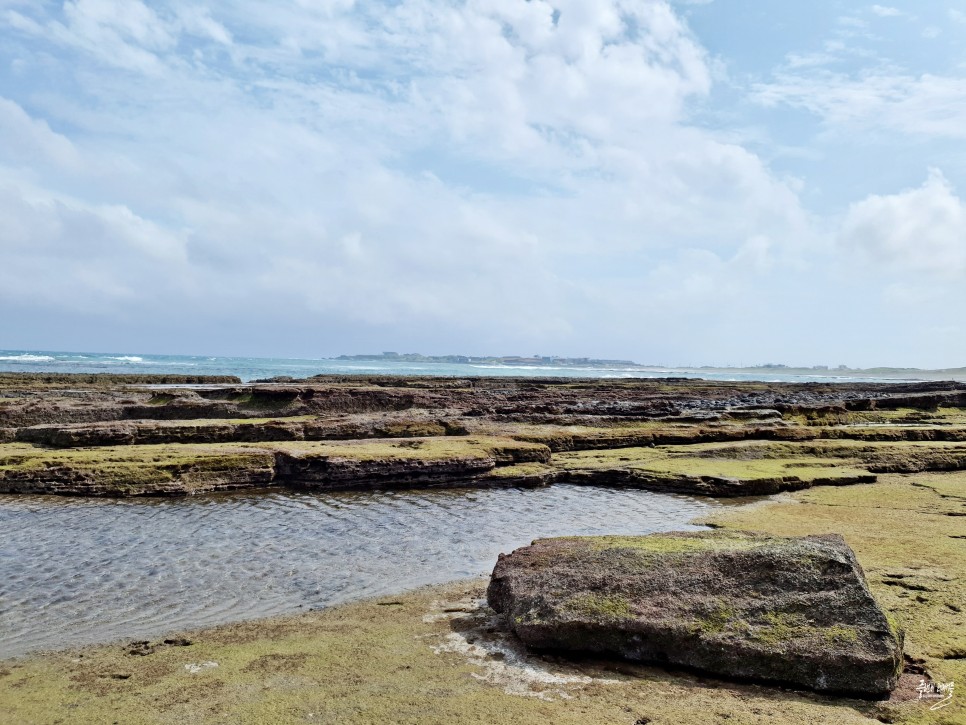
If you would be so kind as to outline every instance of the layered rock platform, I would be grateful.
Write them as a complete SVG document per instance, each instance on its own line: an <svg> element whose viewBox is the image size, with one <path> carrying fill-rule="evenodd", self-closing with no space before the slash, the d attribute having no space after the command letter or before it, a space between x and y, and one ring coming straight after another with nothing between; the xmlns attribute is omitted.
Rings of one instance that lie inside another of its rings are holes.
<svg viewBox="0 0 966 725"><path fill-rule="evenodd" d="M966 387L956 383L826 384L727 383L676 379L624 380L325 376L296 381L243 384L234 379L175 376L0 374L0 492L115 496L182 495L229 489L287 486L327 489L397 486L529 486L561 483L634 487L677 493L720 496L760 495L824 485L870 483L881 473L966 469Z"/></svg>

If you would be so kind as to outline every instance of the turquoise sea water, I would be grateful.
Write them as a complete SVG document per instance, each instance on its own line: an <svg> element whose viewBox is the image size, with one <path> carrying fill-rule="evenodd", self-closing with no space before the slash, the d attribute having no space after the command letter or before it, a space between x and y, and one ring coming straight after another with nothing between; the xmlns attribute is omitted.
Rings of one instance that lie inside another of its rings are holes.
<svg viewBox="0 0 966 725"><path fill-rule="evenodd" d="M112 353L0 350L0 371L27 372L187 374L198 375L236 375L244 381L282 376L301 378L319 374L365 375L494 376L613 378L651 378L680 377L712 380L786 382L897 382L897 378L847 376L837 375L832 371L786 372L765 368L751 372L715 369L615 367L580 368L546 365L521 366L476 364L416 363L385 361L351 361L331 359L306 359L162 355L131 353Z"/></svg>

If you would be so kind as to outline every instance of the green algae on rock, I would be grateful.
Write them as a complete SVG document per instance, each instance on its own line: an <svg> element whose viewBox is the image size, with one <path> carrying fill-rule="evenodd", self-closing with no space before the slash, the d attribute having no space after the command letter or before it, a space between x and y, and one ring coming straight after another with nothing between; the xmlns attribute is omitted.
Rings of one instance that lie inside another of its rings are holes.
<svg viewBox="0 0 966 725"><path fill-rule="evenodd" d="M540 486L558 482L643 488L663 492L732 497L769 494L818 486L870 483L882 472L966 469L966 389L958 383L804 385L667 380L470 379L330 376L299 381L241 384L216 379L127 376L17 375L0 375L0 492L117 496L177 495L273 485L319 488L406 485ZM345 440L346 453L312 445ZM488 449L478 441L504 441Z"/></svg>
<svg viewBox="0 0 966 725"><path fill-rule="evenodd" d="M752 444L701 444L587 451L556 454L554 464L560 472L560 480L577 483L639 487L651 490L725 497L763 495L806 488L817 485L843 485L874 482L877 478L857 460L847 460L810 455L791 444L757 441ZM758 450L758 454L750 456L733 455L734 450Z"/></svg>
<svg viewBox="0 0 966 725"><path fill-rule="evenodd" d="M902 634L895 631L871 594L856 558L842 537L832 535L791 538L736 531L657 534L640 537L572 537L540 540L498 559L488 590L488 601L527 646L540 650L566 650L690 668L720 676L782 683L814 690L880 699L895 687L902 668Z"/></svg>
<svg viewBox="0 0 966 725"><path fill-rule="evenodd" d="M183 444L107 446L50 450L19 443L0 444L0 492L103 496L186 495L211 491L283 485L310 489L333 490L384 485L458 485L503 465L547 462L550 454L545 446L502 438L472 437L420 438L322 442L276 442L253 444ZM500 479L488 479L489 485L500 485ZM511 478L501 485L511 485Z"/></svg>
<svg viewBox="0 0 966 725"><path fill-rule="evenodd" d="M291 616L175 634L149 643L117 643L0 663L0 697L7 720L13 723L59 722L98 725L102 723L237 723L319 722L359 725L449 723L489 725L635 723L706 725L710 722L833 725L871 725L886 705L730 682L713 683L683 671L670 672L636 663L548 658L526 652L479 601L485 586L479 579ZM219 666L199 668L209 661Z"/></svg>
<svg viewBox="0 0 966 725"><path fill-rule="evenodd" d="M749 529L778 535L793 536L840 531L861 561L870 586L889 618L905 631L904 649L917 669L942 683L966 679L966 566L966 532L963 522L966 515L966 472L935 472L923 474L889 474L880 476L878 483L868 486L809 489L756 506L733 508L724 513L714 514L701 522L731 530ZM966 721L965 702L954 700L947 709L920 720L909 715L908 721L950 724ZM907 722L907 717L892 716L893 721Z"/></svg>
<svg viewBox="0 0 966 725"><path fill-rule="evenodd" d="M254 385L205 383L205 389L143 387L175 381L0 375L0 456L0 477L32 474L40 492L109 495L181 495L237 485L279 485L277 462L302 456L304 465L392 473L396 478L346 478L338 486L455 485L541 485L559 480L713 494L789 491L767 503L718 509L707 524L789 537L840 532L863 564L871 591L886 610L890 629L903 628L912 669L889 702L867 702L716 680L626 662L542 659L579 676L596 672L601 677L554 703L533 696L519 697L485 679L487 670L455 649L440 648L462 631L457 620L424 620L446 610L430 600L481 596L479 584L459 594L400 594L387 603L370 602L297 617L192 633L193 648L162 647L148 657L131 657L127 647L108 647L0 665L0 707L13 722L113 722L123 710L125 722L274 722L284 719L343 722L605 722L706 723L710 721L797 723L961 723L966 716L962 697L935 714L908 692L922 677L945 683L966 680L966 470L966 447L944 443L966 441L966 397L961 383L801 385L659 380L548 380L337 377ZM774 648L803 637L819 647L846 648L862 644L862 632L844 621L817 631L801 612L764 611L746 630L751 645ZM689 623L685 635L712 640L742 634L741 609L717 597ZM571 614L591 613L618 623L633 606L626 594L601 588L569 602ZM686 556L682 539L636 547L621 543L627 561L643 566L655 555ZM463 456L473 464L490 457L493 467L463 476L444 469ZM73 473L99 485L98 490L57 486ZM185 663L219 661L219 668L188 676ZM545 445L536 449L510 453L508 438ZM877 477L875 484L844 486L852 475ZM305 445L315 439L397 439ZM271 481L244 483L259 469L271 474ZM601 554L615 549L610 540L592 543ZM50 451L49 445L106 447Z"/></svg>

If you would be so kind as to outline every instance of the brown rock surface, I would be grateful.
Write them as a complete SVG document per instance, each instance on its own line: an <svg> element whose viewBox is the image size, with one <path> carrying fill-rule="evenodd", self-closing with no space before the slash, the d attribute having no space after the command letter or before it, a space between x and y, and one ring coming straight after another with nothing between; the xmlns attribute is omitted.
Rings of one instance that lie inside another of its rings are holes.
<svg viewBox="0 0 966 725"><path fill-rule="evenodd" d="M966 423L966 389L960 383L822 384L740 383L674 379L645 380L327 376L298 380L244 384L229 379L168 376L0 374L0 490L11 492L93 493L118 496L187 493L243 486L276 485L363 487L373 485L545 485L556 482L637 487L660 491L719 496L759 495L820 485L870 482L878 472L966 469ZM338 464L306 449L293 453L281 445L322 441L405 440L422 440L404 465L397 456L352 456ZM436 456L446 440L507 439L538 445L545 459L484 462L477 457ZM273 463L234 454L232 447L252 444ZM121 449L158 446L151 460L133 459ZM776 459L774 464L747 460L748 444L772 446L756 457ZM567 456L581 451L602 451L604 458L588 463ZM734 451L700 449L723 443L733 444ZM65 458L52 449L86 451ZM664 448L677 448L687 455L665 455Z"/></svg>
<svg viewBox="0 0 966 725"><path fill-rule="evenodd" d="M488 588L488 601L528 647L619 656L627 659L695 669L720 676L782 683L803 688L875 698L885 696L896 684L902 665L902 634L891 625L869 591L862 569L840 535L789 538L734 531L673 533L638 537L579 537L541 540L498 559Z"/></svg>

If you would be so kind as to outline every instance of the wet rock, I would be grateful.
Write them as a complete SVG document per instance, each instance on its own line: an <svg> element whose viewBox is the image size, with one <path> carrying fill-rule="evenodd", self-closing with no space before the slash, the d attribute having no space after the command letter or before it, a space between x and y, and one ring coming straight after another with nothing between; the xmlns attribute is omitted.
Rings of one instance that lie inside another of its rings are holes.
<svg viewBox="0 0 966 725"><path fill-rule="evenodd" d="M874 474L843 475L833 470L828 476L804 478L797 476L756 477L742 478L705 475L693 475L674 472L648 471L614 467L595 470L563 470L557 475L556 481L585 485L638 488L659 492L727 498L770 495L787 491L796 491L814 486L867 484L876 482L877 478Z"/></svg>
<svg viewBox="0 0 966 725"><path fill-rule="evenodd" d="M784 538L744 532L715 531L662 534L639 537L577 537L539 540L498 559L488 590L488 603L504 615L511 629L532 649L582 652L695 669L723 677L764 681L821 691L879 698L895 687L902 665L902 634L892 626L869 592L862 570L850 548L839 535Z"/></svg>
<svg viewBox="0 0 966 725"><path fill-rule="evenodd" d="M171 638L163 640L163 644L169 646L185 647L190 646L194 643L189 639L181 637L176 638Z"/></svg>
<svg viewBox="0 0 966 725"><path fill-rule="evenodd" d="M135 641L128 644L127 654L134 656L146 656L154 654L157 648L148 641Z"/></svg>

